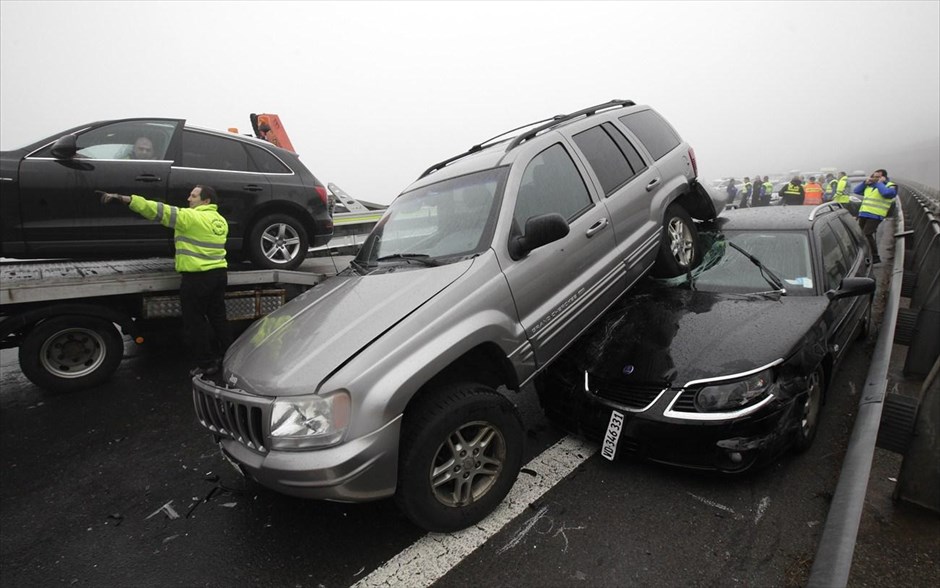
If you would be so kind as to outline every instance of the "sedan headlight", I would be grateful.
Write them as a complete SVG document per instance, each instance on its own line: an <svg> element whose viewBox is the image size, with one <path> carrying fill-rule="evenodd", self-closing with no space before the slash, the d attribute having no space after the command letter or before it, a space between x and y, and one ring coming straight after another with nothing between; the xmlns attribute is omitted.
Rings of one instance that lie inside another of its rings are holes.
<svg viewBox="0 0 940 588"><path fill-rule="evenodd" d="M350 397L347 391L340 391L323 396L317 395L313 396L276 399L273 404L270 427L272 449L288 450L330 446L340 442L347 428L350 417Z"/></svg>
<svg viewBox="0 0 940 588"><path fill-rule="evenodd" d="M750 403L755 399L766 395L771 392L774 387L774 380L772 370L768 369L740 380L706 386L699 391L695 399L695 407L702 412L717 412L735 410Z"/></svg>

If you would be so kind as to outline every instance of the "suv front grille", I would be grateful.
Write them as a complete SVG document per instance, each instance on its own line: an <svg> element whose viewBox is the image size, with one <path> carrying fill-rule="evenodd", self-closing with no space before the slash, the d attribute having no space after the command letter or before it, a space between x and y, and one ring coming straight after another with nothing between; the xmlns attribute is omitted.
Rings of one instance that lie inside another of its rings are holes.
<svg viewBox="0 0 940 588"><path fill-rule="evenodd" d="M666 386L655 384L632 384L628 385L618 381L600 377L589 373L589 380L592 391L598 397L615 402L628 408L641 410L653 403Z"/></svg>
<svg viewBox="0 0 940 588"><path fill-rule="evenodd" d="M193 397L196 414L201 424L215 434L233 439L251 449L263 453L267 452L264 442L263 423L263 409L261 405L236 399L226 394L227 389L214 387L209 383L196 379L193 388Z"/></svg>

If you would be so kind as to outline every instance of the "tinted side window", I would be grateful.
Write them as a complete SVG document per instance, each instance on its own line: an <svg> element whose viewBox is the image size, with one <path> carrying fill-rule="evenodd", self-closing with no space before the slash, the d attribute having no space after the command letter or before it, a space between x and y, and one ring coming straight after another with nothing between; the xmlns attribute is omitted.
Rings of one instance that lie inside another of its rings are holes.
<svg viewBox="0 0 940 588"><path fill-rule="evenodd" d="M842 247L844 253L847 259L845 259L847 268L853 268L857 258L859 249L858 243L850 234L843 223L834 218L830 225Z"/></svg>
<svg viewBox="0 0 940 588"><path fill-rule="evenodd" d="M163 160L177 123L158 121L147 121L135 120L109 124L79 134L76 139L77 156L90 159L118 159ZM37 154L37 156L49 156L48 154ZM51 148L42 151L47 153Z"/></svg>
<svg viewBox="0 0 940 588"><path fill-rule="evenodd" d="M825 290L838 288L841 281L847 274L848 269L842 249L836 236L827 224L826 226L820 227L820 243L822 248L823 266L825 277Z"/></svg>
<svg viewBox="0 0 940 588"><path fill-rule="evenodd" d="M638 174L648 167L633 144L624 136L622 132L613 125L609 123L604 123L603 127L614 140L617 144L621 151L626 157L632 169L634 174Z"/></svg>
<svg viewBox="0 0 940 588"><path fill-rule="evenodd" d="M681 143L680 139L666 121L653 110L644 110L618 118L628 129L636 135L649 151L654 160L658 160Z"/></svg>
<svg viewBox="0 0 940 588"><path fill-rule="evenodd" d="M183 150L181 166L186 167L204 169L212 169L232 171L249 171L249 163L247 153L241 142L192 131L184 131L182 145Z"/></svg>
<svg viewBox="0 0 940 588"><path fill-rule="evenodd" d="M588 162L600 181L605 195L609 195L625 183L633 176L633 172L624 155L619 149L612 139L601 127L597 126L577 134L573 137L575 142L587 158Z"/></svg>
<svg viewBox="0 0 940 588"><path fill-rule="evenodd" d="M291 170L272 154L265 150L251 145L244 145L248 150L251 162L253 163L252 171L259 171L265 173L291 173Z"/></svg>
<svg viewBox="0 0 940 588"><path fill-rule="evenodd" d="M566 150L559 144L555 144L539 154L529 163L523 175L514 212L514 219L519 229L524 231L526 220L537 215L554 212L560 214L570 222L590 207L592 203L584 181Z"/></svg>

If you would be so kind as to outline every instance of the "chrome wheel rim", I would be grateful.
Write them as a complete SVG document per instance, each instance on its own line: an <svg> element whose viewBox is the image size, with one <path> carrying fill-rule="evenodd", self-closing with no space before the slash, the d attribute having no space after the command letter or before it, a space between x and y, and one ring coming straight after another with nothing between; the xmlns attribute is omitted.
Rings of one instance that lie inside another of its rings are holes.
<svg viewBox="0 0 940 588"><path fill-rule="evenodd" d="M441 503L449 507L461 507L474 503L492 489L499 477L507 456L507 446L503 436L499 430L487 422L477 421L462 425L450 433L447 438L436 451L431 468L429 479L434 496Z"/></svg>
<svg viewBox="0 0 940 588"><path fill-rule="evenodd" d="M678 218L674 218L669 221L667 229L670 241L670 250L675 260L682 266L690 266L693 257L695 244L690 229L682 219Z"/></svg>
<svg viewBox="0 0 940 588"><path fill-rule="evenodd" d="M804 438L808 438L817 425L821 404L821 381L818 371L809 376L808 383L807 396L803 406L803 413L801 421L801 430Z"/></svg>
<svg viewBox="0 0 940 588"><path fill-rule="evenodd" d="M94 330L85 328L69 328L60 331L47 338L40 349L39 358L42 367L49 373L59 378L72 379L82 377L91 373L98 369L106 359L106 344L101 334Z"/></svg>
<svg viewBox="0 0 940 588"><path fill-rule="evenodd" d="M291 225L284 223L277 223L267 227L261 234L261 246L262 254L269 260L276 263L287 263L296 258L300 249L300 235Z"/></svg>

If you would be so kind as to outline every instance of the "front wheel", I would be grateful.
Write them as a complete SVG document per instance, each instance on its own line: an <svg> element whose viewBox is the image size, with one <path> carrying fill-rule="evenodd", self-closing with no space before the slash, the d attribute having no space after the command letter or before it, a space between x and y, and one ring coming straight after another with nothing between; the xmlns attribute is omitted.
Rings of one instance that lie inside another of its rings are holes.
<svg viewBox="0 0 940 588"><path fill-rule="evenodd" d="M249 233L247 248L249 257L254 265L267 269L296 269L305 259L309 246L307 231L299 220L285 214L274 214L265 217L255 223Z"/></svg>
<svg viewBox="0 0 940 588"><path fill-rule="evenodd" d="M818 430L824 391L824 374L823 369L820 365L807 379L807 386L806 395L796 412L799 420L796 432L795 451L799 453L805 452L812 444Z"/></svg>
<svg viewBox="0 0 940 588"><path fill-rule="evenodd" d="M701 248L697 229L688 212L678 204L672 204L667 208L663 224L663 234L657 259L652 271L655 276L662 278L672 278L686 273L694 268L701 256Z"/></svg>
<svg viewBox="0 0 940 588"><path fill-rule="evenodd" d="M76 315L51 318L40 323L27 334L19 348L19 361L21 369L28 379L38 386L53 391L73 391L98 385L106 381L117 368L123 356L123 340L114 325L100 318Z"/></svg>
<svg viewBox="0 0 940 588"><path fill-rule="evenodd" d="M396 501L406 516L419 526L432 532L453 532L477 523L488 515L508 493L515 481L521 466L524 437L522 422L514 405L506 398L491 388L474 383L457 383L435 389L406 411L399 466L399 480Z"/></svg>

